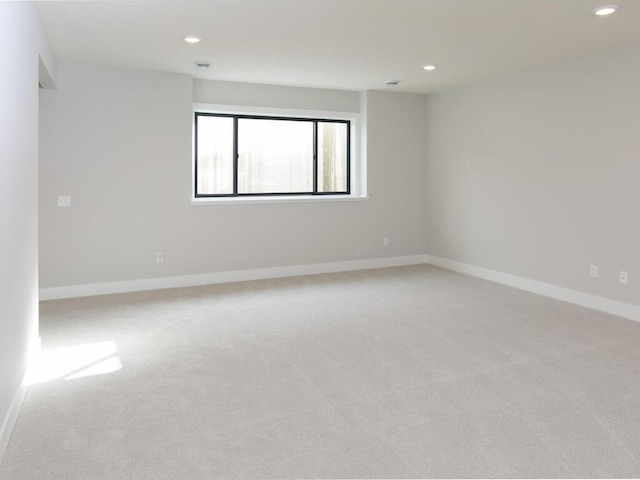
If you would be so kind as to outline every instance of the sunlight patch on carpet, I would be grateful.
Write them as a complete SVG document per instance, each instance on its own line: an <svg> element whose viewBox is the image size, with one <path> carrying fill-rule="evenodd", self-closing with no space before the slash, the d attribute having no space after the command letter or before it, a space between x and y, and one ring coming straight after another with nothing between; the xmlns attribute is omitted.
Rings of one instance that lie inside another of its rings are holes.
<svg viewBox="0 0 640 480"><path fill-rule="evenodd" d="M41 352L31 363L25 382L28 386L60 379L68 380L97 375L112 373L122 369L120 358L116 355L117 351L115 343L111 341L105 341L78 345L50 350Z"/></svg>

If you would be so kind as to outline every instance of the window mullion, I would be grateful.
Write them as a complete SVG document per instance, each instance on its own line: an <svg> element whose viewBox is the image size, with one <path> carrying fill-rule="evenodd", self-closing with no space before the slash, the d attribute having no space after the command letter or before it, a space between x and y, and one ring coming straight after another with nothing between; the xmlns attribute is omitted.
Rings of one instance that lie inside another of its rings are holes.
<svg viewBox="0 0 640 480"><path fill-rule="evenodd" d="M313 193L316 194L318 193L318 122L314 120L313 125Z"/></svg>
<svg viewBox="0 0 640 480"><path fill-rule="evenodd" d="M238 123L239 125L238 117L233 117L234 122L233 135L234 135L233 142L233 194L237 196L238 194L238 165L239 161L238 140L239 137L238 132Z"/></svg>

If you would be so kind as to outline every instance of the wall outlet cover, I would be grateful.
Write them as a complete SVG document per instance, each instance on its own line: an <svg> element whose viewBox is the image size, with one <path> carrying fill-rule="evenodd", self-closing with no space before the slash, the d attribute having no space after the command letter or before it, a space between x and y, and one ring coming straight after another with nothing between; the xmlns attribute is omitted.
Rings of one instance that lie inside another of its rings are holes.
<svg viewBox="0 0 640 480"><path fill-rule="evenodd" d="M620 271L619 274L619 282L622 284L628 284L628 272L624 271Z"/></svg>

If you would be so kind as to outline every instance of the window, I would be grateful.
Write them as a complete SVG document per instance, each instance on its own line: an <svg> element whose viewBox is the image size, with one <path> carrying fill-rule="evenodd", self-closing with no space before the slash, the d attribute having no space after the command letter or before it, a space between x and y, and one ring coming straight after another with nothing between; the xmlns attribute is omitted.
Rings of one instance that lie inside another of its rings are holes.
<svg viewBox="0 0 640 480"><path fill-rule="evenodd" d="M286 195L350 195L351 151L351 120L227 114L223 113L195 112L195 198Z"/></svg>

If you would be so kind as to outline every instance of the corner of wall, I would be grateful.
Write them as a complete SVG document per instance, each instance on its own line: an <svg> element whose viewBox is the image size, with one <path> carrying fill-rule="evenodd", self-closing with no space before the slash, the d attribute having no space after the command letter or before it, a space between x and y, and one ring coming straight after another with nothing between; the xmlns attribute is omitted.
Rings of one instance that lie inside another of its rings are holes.
<svg viewBox="0 0 640 480"><path fill-rule="evenodd" d="M42 55L39 55L39 84L42 88L47 89L57 89L57 82L56 73L57 67L49 68L46 64L44 60Z"/></svg>

